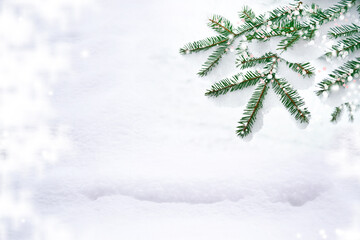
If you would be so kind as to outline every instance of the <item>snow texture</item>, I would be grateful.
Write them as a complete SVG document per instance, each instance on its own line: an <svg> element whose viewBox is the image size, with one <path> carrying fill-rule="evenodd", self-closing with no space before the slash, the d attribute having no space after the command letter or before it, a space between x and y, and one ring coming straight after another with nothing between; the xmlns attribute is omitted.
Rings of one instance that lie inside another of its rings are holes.
<svg viewBox="0 0 360 240"><path fill-rule="evenodd" d="M100 0L85 8L61 28L53 28L39 19L36 25L47 37L44 41L51 49L60 44L70 51L57 54L65 57L69 66L56 73L58 80L51 85L51 96L42 102L50 104L52 114L42 118L50 129L65 129L62 135L70 146L56 151L57 161L44 165L40 178L30 169L11 174L15 185L11 190L22 189L31 191L32 209L40 225L50 222L52 234L32 237L31 233L42 226L24 221L18 226L12 226L10 233L1 235L4 239L19 240L29 239L126 240L203 240L245 240L338 239L359 240L360 159L360 120L350 124L343 120L337 125L328 123L332 107L340 102L330 102L314 95L315 84L324 78L337 65L318 59L328 47L322 37L330 25L325 26L314 43L304 41L283 55L291 61L310 61L317 67L316 78L304 79L281 66L279 75L286 77L304 98L312 116L310 124L305 127L298 125L282 105L275 94L269 92L256 132L248 142L236 137L235 128L254 87L214 99L205 98L204 92L216 81L237 73L234 53L228 53L206 78L197 78L196 73L210 52L181 56L177 50L188 42L214 35L206 25L207 17L214 13L222 15L236 22L238 10L244 5L250 5L258 13L289 3L283 0L265 1L228 0L170 1L153 0L147 1ZM251 49L260 54L276 48L275 42L251 45ZM317 2L324 8L337 1ZM338 24L349 22L355 11Z"/></svg>

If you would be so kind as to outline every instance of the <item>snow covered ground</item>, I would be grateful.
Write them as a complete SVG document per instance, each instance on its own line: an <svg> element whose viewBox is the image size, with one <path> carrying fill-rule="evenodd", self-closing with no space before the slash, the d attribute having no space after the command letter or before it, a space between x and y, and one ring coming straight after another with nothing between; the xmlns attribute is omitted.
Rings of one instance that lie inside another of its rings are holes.
<svg viewBox="0 0 360 240"><path fill-rule="evenodd" d="M285 55L292 59L313 62L320 70L315 79L300 79L296 74L286 73L290 80L304 98L312 114L311 123L304 129L299 127L277 99L270 95L265 107L262 125L250 141L244 141L235 136L235 129L251 91L235 92L217 99L206 99L204 92L213 82L236 73L233 53L228 54L208 77L198 78L195 74L210 52L180 56L177 50L187 42L213 35L206 25L206 18L213 13L221 14L237 22L237 12L244 4L251 5L257 13L288 3L286 1L206 0L196 1L165 1L159 0L143 1L101 0L84 7L60 28L54 29L51 24L36 22L46 36L43 43L51 49L62 47L55 55L64 57L67 65L56 73L58 80L51 85L50 96L40 101L47 103L46 117L40 117L50 129L61 129L61 140L51 142L51 146L65 145L54 150L58 161L42 164L41 176L32 168L16 171L10 176L15 184L8 190L15 193L20 189L31 191L32 212L36 219L23 218L20 226L9 222L3 225L11 230L0 235L0 239L23 240L27 239L128 240L170 239L175 240L226 240L245 239L249 240L330 239L359 240L360 180L360 121L350 124L344 121L337 125L329 124L329 117L333 103L321 100L314 95L315 84L335 67L317 59L326 48L320 36L315 44L292 50ZM51 235L33 233L50 222ZM265 45L256 46L260 52L273 45ZM329 6L333 1L318 2L323 6ZM312 54L304 55L304 48Z"/></svg>

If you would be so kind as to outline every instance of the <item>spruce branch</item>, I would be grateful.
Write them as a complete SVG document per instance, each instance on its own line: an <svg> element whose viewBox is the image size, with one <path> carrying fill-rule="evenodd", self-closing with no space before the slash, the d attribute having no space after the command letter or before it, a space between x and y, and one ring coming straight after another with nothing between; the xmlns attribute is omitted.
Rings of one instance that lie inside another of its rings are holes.
<svg viewBox="0 0 360 240"><path fill-rule="evenodd" d="M302 8L301 10L300 7L302 3L300 0L297 5L291 4L289 6L276 8L266 14L270 17L266 18L264 13L255 18L250 22L246 22L241 26L237 29L237 35L242 35L251 31L254 30L258 29L263 26L270 23L274 24L278 24L296 11L298 11L302 12Z"/></svg>
<svg viewBox="0 0 360 240"><path fill-rule="evenodd" d="M269 16L269 20L267 22L271 21L271 22L276 24L279 21L283 20L293 14L297 15L301 14L303 10L301 7L303 3L302 1L296 1L299 3L295 4L289 4L289 6L277 8L272 11L269 12L270 18ZM290 18L291 20L291 17Z"/></svg>
<svg viewBox="0 0 360 240"><path fill-rule="evenodd" d="M242 57L243 58L247 58L252 55L251 54L249 51L248 45L246 41L244 40L240 40L240 41L237 48L236 49L238 57L238 59Z"/></svg>
<svg viewBox="0 0 360 240"><path fill-rule="evenodd" d="M270 25L265 29L262 29L258 31L256 31L252 34L247 35L247 39L249 40L253 40L254 39L262 41L266 41L273 37L282 37L287 35L288 36L294 32L298 32L304 29L305 25L301 24L299 21L291 19L291 20L280 21L278 24L274 24Z"/></svg>
<svg viewBox="0 0 360 240"><path fill-rule="evenodd" d="M252 34L247 36L248 40L256 39L259 40L266 41L273 37L279 37L285 35L289 38L283 40L279 45L279 50L285 50L293 45L302 38L305 39L313 39L318 28L320 26L323 24L336 19L349 10L354 4L357 0L343 0L326 10L321 10L316 4L312 4L310 8L305 5L301 10L299 6L294 10L300 11L297 14L301 15L304 9L310 18L310 20L302 23L298 22L295 18L290 17L295 11L288 15L283 13L285 12L277 9L281 16L287 16L287 18L278 18L277 24L282 25L287 24L292 25L290 29L287 27L274 25L276 28L269 28L265 30L258 31ZM273 14L272 16L277 17Z"/></svg>
<svg viewBox="0 0 360 240"><path fill-rule="evenodd" d="M346 38L339 41L331 47L331 50L324 54L328 57L346 57L348 54L360 50L360 26L355 24L351 24L349 25L344 25L331 28L327 35L333 39L344 37ZM327 78L322 81L318 84L318 89L315 93L319 96L325 93L331 93L333 89L336 89L340 87L344 88L348 88L353 79L358 77L360 72L360 57L347 62L330 73ZM360 105L349 102L346 102L335 108L333 112L332 112L330 121L334 123L338 122L343 112L347 110L348 114L348 118L351 123L354 119L353 112L358 110ZM354 6L356 2L355 0L343 0L337 5L342 5L341 13L336 16L338 16L344 13L348 10L345 5L347 4L349 8ZM358 6L356 10L360 11L360 6ZM331 9L334 11L337 9Z"/></svg>
<svg viewBox="0 0 360 240"><path fill-rule="evenodd" d="M300 41L300 35L297 33L293 33L295 34L292 34L286 38L285 38L279 42L277 50L280 50L285 51L289 48L293 46L299 39Z"/></svg>
<svg viewBox="0 0 360 240"><path fill-rule="evenodd" d="M354 120L354 115L353 113L359 110L360 106L360 104L355 104L351 102L346 102L335 108L331 115L331 122L336 123L339 121L344 110L345 109L347 110L348 114L348 120L349 122L353 122Z"/></svg>
<svg viewBox="0 0 360 240"><path fill-rule="evenodd" d="M268 90L268 81L265 82L260 84L259 84L249 101L244 111L243 116L239 122L238 123L239 125L236 132L238 136L243 137L247 136L251 131L254 124L257 118L257 115L259 111L263 106L263 102Z"/></svg>
<svg viewBox="0 0 360 240"><path fill-rule="evenodd" d="M250 41L254 39L261 41L267 41L274 37L282 37L288 35L289 35L300 30L302 28L295 28L291 27L289 28L283 27L281 28L265 30L258 31L252 34L247 36L247 40L251 40Z"/></svg>
<svg viewBox="0 0 360 240"><path fill-rule="evenodd" d="M273 59L277 57L278 56L274 54L270 52L269 52L260 57L246 57L243 55L239 56L239 57L236 61L237 67L239 67L242 69L249 68L259 64L264 64L269 62Z"/></svg>
<svg viewBox="0 0 360 240"><path fill-rule="evenodd" d="M328 22L333 21L340 17L342 15L349 11L355 4L357 0L341 0L340 2L329 8L324 10L320 9L317 5L313 4L312 5L310 11L310 16L311 20L306 24L307 26L303 28L304 32L303 37L307 39L313 39L318 28L319 27L324 24Z"/></svg>
<svg viewBox="0 0 360 240"><path fill-rule="evenodd" d="M294 90L286 80L277 78L274 73L278 66L278 62L284 62L293 66L302 66L310 72L306 73L310 76L314 69L307 63L291 63L270 52L259 58L250 58L255 61L242 62L245 64L252 63L248 65L242 67L251 67L260 64L266 64L264 67L264 71L260 76L260 82L248 103L237 128L237 136L244 137L251 133L253 124L255 123L257 114L262 105L269 86L268 85L271 81L274 91L279 97L285 108L287 108L291 115L293 115L297 121L309 123L310 112L304 107L305 103L296 90ZM251 64L255 62L255 65ZM306 74L302 75L306 77Z"/></svg>
<svg viewBox="0 0 360 240"><path fill-rule="evenodd" d="M272 84L274 91L277 95L279 95L281 101L285 107L286 108L287 108L291 115L294 115L295 119L300 121L301 123L304 122L309 123L310 113L306 108L302 109L302 108L305 104L304 100L299 96L298 92L291 87L289 83L287 83L284 79L280 79L274 78L272 82Z"/></svg>
<svg viewBox="0 0 360 240"><path fill-rule="evenodd" d="M312 25L308 25L307 27L304 27L304 31L305 29L303 36L304 40L305 39L311 40L315 38L315 34L318 29L317 30L316 26Z"/></svg>
<svg viewBox="0 0 360 240"><path fill-rule="evenodd" d="M183 54L189 54L195 52L201 51L202 50L206 50L214 46L222 45L226 44L229 40L228 38L220 35L219 36L209 37L203 40L197 41L190 43L186 44L183 48L180 49L180 53Z"/></svg>
<svg viewBox="0 0 360 240"><path fill-rule="evenodd" d="M267 41L274 37L279 37L283 36L283 33L287 30L276 29L274 29L269 31L263 30L259 31L247 36L247 40L251 41L252 40L256 39L257 40L263 41Z"/></svg>
<svg viewBox="0 0 360 240"><path fill-rule="evenodd" d="M236 35L233 29L235 29L234 28L231 22L225 18L219 15L213 15L209 20L208 26L217 32L225 36L228 36L230 33L233 37L234 36Z"/></svg>
<svg viewBox="0 0 360 240"><path fill-rule="evenodd" d="M269 27L272 23L272 26L285 26L270 32L271 36L281 36L285 33L289 34L297 32L299 29L294 25L299 24L293 19L303 12L302 2L298 0L296 4L291 4L288 6L277 8L264 14L262 14L256 17L253 11L248 7L243 8L239 15L239 16L246 21L239 27L235 29L229 20L219 15L213 15L209 20L208 25L213 29L220 34L219 36L211 37L198 41L189 43L179 50L181 54L189 54L191 53L209 49L215 47L219 47L208 58L199 72L199 76L205 76L217 65L224 54L231 48L234 41L240 36L245 34L246 38L255 32L263 32L262 27ZM254 35L256 39L258 35ZM227 44L228 48L225 47Z"/></svg>
<svg viewBox="0 0 360 240"><path fill-rule="evenodd" d="M256 85L255 91L247 104L242 117L237 128L237 136L244 137L251 133L259 111L262 107L269 88L272 87L284 106L297 121L302 122L308 122L310 117L309 111L304 107L305 103L296 90L291 87L284 79L278 77L277 70L279 63L283 62L291 69L304 77L309 77L314 74L314 68L308 63L292 63L271 52L266 53L258 57L254 57L249 51L247 43L253 39L264 41L273 37L285 37L279 44L279 49L285 51L302 38L312 38L318 26L314 23L301 21L304 12L309 15L307 11L310 11L307 6L302 6L302 1L297 1L297 3L284 7L277 8L264 14L256 16L252 10L248 7L244 7L239 13L239 17L243 20L243 24L236 28L226 19L216 14L210 19L209 26L219 33L219 36L209 38L199 41L187 44L181 49L181 53L190 53L208 49L214 47L218 47L209 57L198 74L203 77L207 74L217 65L224 54L229 51L230 47L238 37L244 35L237 49L237 55L236 64L240 69L244 69L254 67L258 65L263 65L262 70L253 71L249 71L244 74L239 73L230 78L223 79L213 85L206 91L205 95L211 97L215 97ZM311 14L317 14L317 10ZM312 9L317 7L312 5Z"/></svg>
<svg viewBox="0 0 360 240"><path fill-rule="evenodd" d="M264 66L265 74L266 75L270 75L268 74L272 75L274 71L278 66L278 64L281 59L278 55L275 55L275 57L273 57L271 61L270 61ZM267 53L271 56L273 54L271 53ZM273 76L268 76L266 77L270 78Z"/></svg>
<svg viewBox="0 0 360 240"><path fill-rule="evenodd" d="M343 82L339 80L335 80L325 79L318 83L318 88L320 88L316 91L316 95L319 96L323 95L323 93L327 92L331 92L329 91L332 90L332 87L337 86L339 87L343 85Z"/></svg>
<svg viewBox="0 0 360 240"><path fill-rule="evenodd" d="M347 12L354 6L357 0L342 0L333 6L325 10L317 10L312 16L312 24L322 25L327 22L335 20Z"/></svg>
<svg viewBox="0 0 360 240"><path fill-rule="evenodd" d="M255 30L259 28L264 24L266 23L265 15L263 14L260 15L252 20L251 22L249 21L244 22L244 24L243 24L237 28L237 36L240 36L251 32L251 31Z"/></svg>
<svg viewBox="0 0 360 240"><path fill-rule="evenodd" d="M328 9L322 10L313 4L310 8L299 0L294 4L290 4L284 7L280 7L259 16L255 16L254 12L248 7L244 7L239 13L239 17L243 19L244 23L236 29L231 22L225 18L219 15L213 15L209 20L208 25L221 35L186 44L180 51L181 54L191 53L209 49L215 47L219 47L209 57L199 72L199 76L204 76L214 68L219 62L222 56L231 48L234 41L240 36L245 35L246 39L250 40L255 39L265 41L273 37L286 37L279 44L278 49L284 51L291 47L302 38L307 39L313 39L317 30L318 26L330 20L334 20L342 14L349 10L354 4L356 0L341 0L339 3ZM305 14L309 15L311 20L303 22L297 21ZM352 51L353 47L349 47L349 51ZM228 50L223 46L228 45Z"/></svg>
<svg viewBox="0 0 360 240"><path fill-rule="evenodd" d="M359 26L354 24L350 25L344 25L337 27L331 28L328 34L330 38L336 39L342 37L348 37L335 44L330 51L324 54L329 57L336 56L340 56L345 57L349 53L354 52L360 49L359 32ZM321 95L325 92L331 92L334 86L344 87L348 87L348 83L353 80L353 78L359 76L360 58L356 58L355 60L348 61L343 65L333 71L328 77L318 84L319 89L316 93L317 95ZM348 118L351 123L354 119L353 113L359 109L360 105L348 102L346 102L335 108L331 116L330 121L334 123L338 122L344 110L347 110L348 114ZM350 7L354 5L356 1L352 1L349 5ZM360 5L356 8L360 11Z"/></svg>
<svg viewBox="0 0 360 240"><path fill-rule="evenodd" d="M285 35L289 39L284 39L280 44L278 49L284 51L288 48L294 45L301 38L309 40L315 38L315 33L318 29L318 27L327 22L335 20L338 16L334 12L337 9L342 14L348 11L353 5L349 4L346 5L343 3L347 1L341 1L340 3L323 11L316 4L312 4L310 8L306 5L302 8L298 7L294 9L301 13L297 13L299 16L299 18L304 10L311 20L300 23L293 15L296 11L293 12L288 15L285 14L286 18L280 18L276 25L268 26L266 30L263 29L247 36L248 40L256 39L259 40L266 41L273 37L280 37ZM351 2L355 2L357 0L346 0ZM289 26L282 26L280 25L291 25ZM331 15L335 14L335 16Z"/></svg>
<svg viewBox="0 0 360 240"><path fill-rule="evenodd" d="M351 53L355 51L360 49L360 40L359 36L351 36L340 41L335 45L332 46L331 51L327 52L325 55L329 57L336 56L343 56L343 57L347 56L348 53Z"/></svg>
<svg viewBox="0 0 360 240"><path fill-rule="evenodd" d="M344 64L338 68L332 71L332 73L325 79L321 81L318 85L318 89L315 93L319 96L323 94L325 92L330 92L333 86L345 87L349 85L347 84L354 79L354 78L359 76L360 72L360 57L356 58L356 59L348 61Z"/></svg>
<svg viewBox="0 0 360 240"><path fill-rule="evenodd" d="M353 122L354 118L353 113L353 107L350 103L346 102L348 103L345 103L346 108L347 106L348 114L348 120L351 122Z"/></svg>
<svg viewBox="0 0 360 240"><path fill-rule="evenodd" d="M228 50L228 46L221 46L213 52L208 58L206 62L204 63L202 67L198 73L198 75L202 77L207 75L219 62L222 57Z"/></svg>
<svg viewBox="0 0 360 240"><path fill-rule="evenodd" d="M329 32L328 31L328 36L333 39L335 39L341 37L347 37L352 36L360 32L360 26L356 25L357 24L353 24L351 25L344 25L331 28Z"/></svg>
<svg viewBox="0 0 360 240"><path fill-rule="evenodd" d="M239 18L242 19L247 22L250 22L256 17L255 14L251 8L247 6L244 6L240 12L237 14L239 14Z"/></svg>
<svg viewBox="0 0 360 240"><path fill-rule="evenodd" d="M294 63L287 61L285 61L286 64L289 68L295 72L299 73L300 75L310 77L314 74L315 70L308 62L304 63Z"/></svg>
<svg viewBox="0 0 360 240"><path fill-rule="evenodd" d="M224 94L238 90L244 89L244 88L255 85L259 82L262 77L260 73L251 71L249 71L244 75L241 73L235 75L231 78L227 78L218 82L211 86L211 87L205 94L206 96L210 96L217 97Z"/></svg>
<svg viewBox="0 0 360 240"><path fill-rule="evenodd" d="M343 110L343 105L341 105L339 106L334 108L334 110L331 115L331 119L330 121L334 123L338 122L341 117Z"/></svg>

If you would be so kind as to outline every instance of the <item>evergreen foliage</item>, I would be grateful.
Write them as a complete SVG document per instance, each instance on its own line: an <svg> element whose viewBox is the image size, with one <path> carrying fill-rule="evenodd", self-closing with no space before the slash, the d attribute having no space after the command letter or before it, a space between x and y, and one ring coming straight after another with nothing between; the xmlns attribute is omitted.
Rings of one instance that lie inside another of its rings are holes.
<svg viewBox="0 0 360 240"><path fill-rule="evenodd" d="M295 72L299 73L301 75L309 77L313 76L314 74L315 69L309 64L311 63L294 63L287 61L285 61L287 66L292 70Z"/></svg>
<svg viewBox="0 0 360 240"><path fill-rule="evenodd" d="M233 36L236 35L234 31L234 28L231 22L225 18L219 15L214 15L209 19L208 26L220 34L224 36L233 35Z"/></svg>
<svg viewBox="0 0 360 240"><path fill-rule="evenodd" d="M278 96L283 105L296 120L302 123L308 123L310 118L310 113L305 106L305 103L298 93L285 79L279 78L275 72L277 73L279 63L284 63L290 68L304 77L311 77L314 73L314 68L308 63L292 63L271 52L266 53L260 57L254 57L245 50L243 55L240 55L237 61L237 66L241 69L245 69L259 65L264 65L263 72L249 71L244 75L240 73L232 77L220 81L211 86L211 87L205 94L206 96L215 97L231 92L243 89L250 86L257 85L257 86L244 111L236 132L238 136L245 137L252 132L253 126L257 118L259 110L262 108L268 89L271 87Z"/></svg>
<svg viewBox="0 0 360 240"><path fill-rule="evenodd" d="M325 79L318 84L318 88L317 92L316 92L319 97L321 95L325 92L331 93L332 87L337 86L346 88L351 81L355 78L359 76L360 72L360 57L356 58L356 59L348 61L343 65L336 69Z"/></svg>
<svg viewBox="0 0 360 240"><path fill-rule="evenodd" d="M348 119L351 123L354 119L354 115L353 114L354 112L359 110L360 108L360 104L355 104L351 102L346 102L337 107L335 107L333 112L331 115L331 122L336 123L339 121L344 110L347 110L348 114Z"/></svg>
<svg viewBox="0 0 360 240"><path fill-rule="evenodd" d="M326 53L326 56L330 57L334 56L336 57L340 56L342 57L346 57L348 54L360 49L360 39L358 35L354 35L356 36L351 36L339 41L336 45L333 45L330 51Z"/></svg>
<svg viewBox="0 0 360 240"><path fill-rule="evenodd" d="M291 115L294 115L295 119L301 122L301 123L305 122L308 123L309 121L310 113L305 107L304 109L305 103L303 99L302 99L295 89L292 88L289 83L287 83L285 79L280 79L274 78L272 82L272 85L274 90L277 95L279 95L281 101L285 107L286 108L287 108Z"/></svg>
<svg viewBox="0 0 360 240"><path fill-rule="evenodd" d="M313 39L317 30L323 24L338 18L354 6L357 0L343 0L331 7L324 10L315 5L304 5L301 1L297 0L293 3L256 16L253 10L246 5L239 11L238 15L242 22L241 26L236 26L224 17L215 14L209 20L208 26L220 35L189 43L179 50L181 54L189 54L212 48L216 48L207 59L198 73L201 77L207 75L220 61L227 52L235 50L233 45L237 39L241 37L237 52L236 66L242 70L262 65L262 70L249 70L245 73L239 73L230 78L226 78L214 84L206 91L205 95L211 97L217 97L252 86L256 86L254 91L246 106L237 128L236 132L238 136L245 137L251 133L259 113L265 102L266 96L271 87L283 105L295 119L301 123L309 123L310 113L305 106L304 100L292 86L285 79L278 76L278 66L281 62L303 77L311 77L316 70L308 63L294 63L286 60L276 53L268 52L258 57L253 56L247 47L249 42L254 40L261 41L267 41L272 38L277 37L281 38L277 50L286 51L300 41ZM335 51L335 55L342 55L346 52L353 52L360 48L360 39L356 38L359 28L356 24L331 29L329 36L335 38L348 37L334 47L331 54ZM339 85L348 73L346 81L350 81L349 76L357 74L357 70L350 71L354 65L360 64L360 58L355 62L351 62L334 72L330 77L319 84L320 88L318 95L330 88L333 83ZM336 120L341 111L334 115Z"/></svg>
<svg viewBox="0 0 360 240"><path fill-rule="evenodd" d="M236 27L227 19L219 15L214 15L209 19L208 26L221 35L206 38L206 39L185 44L180 50L180 54L189 54L216 47L218 48L211 54L203 65L201 70L197 74L202 77L207 75L220 61L223 56L229 51L233 49L232 45L236 39L242 36L250 40L253 39L260 39L257 32L263 32L265 35L265 30L270 28L270 24L272 29L281 29L281 34L279 34L280 30L277 30L278 36L283 36L282 32L291 32L287 34L295 32L290 29L294 26L296 27L300 24L293 19L298 17L304 13L301 1L296 1L296 3L285 7L281 7L262 15L256 16L252 9L246 6L239 12L239 17L245 22L240 26Z"/></svg>
<svg viewBox="0 0 360 240"><path fill-rule="evenodd" d="M350 24L333 27L328 33L328 36L333 39L343 38L333 45L329 51L324 55L330 58L335 57L344 58L353 53L357 52L360 48L360 26L355 24ZM320 96L325 93L330 94L334 90L341 88L348 88L350 83L354 81L359 77L360 71L360 57L355 57L355 58L346 62L341 66L336 69L325 79L318 84L318 89L315 93ZM345 108L348 113L348 117L349 121L353 121L354 117L352 113L359 109L359 105L353 102L346 102L335 108L331 116L331 122L338 122ZM350 1L350 0L345 1L343 0L338 5L345 7L346 4L349 8L359 3L355 0ZM358 5L357 9L360 13L360 5Z"/></svg>
<svg viewBox="0 0 360 240"><path fill-rule="evenodd" d="M266 95L269 88L268 83L270 82L266 81L264 81L258 85L248 103L243 114L243 116L239 122L238 123L237 131L236 132L238 136L244 137L251 133L252 128L257 118L258 111L263 107L263 103Z"/></svg>
<svg viewBox="0 0 360 240"><path fill-rule="evenodd" d="M217 35L219 36L210 37L206 38L206 39L190 43L189 43L184 46L185 47L180 49L180 53L183 54L187 54L204 50L208 49L214 46L225 45L229 39L221 35Z"/></svg>
<svg viewBox="0 0 360 240"><path fill-rule="evenodd" d="M219 62L223 55L228 51L227 46L221 46L213 52L208 58L198 73L198 75L202 77L207 75Z"/></svg>
<svg viewBox="0 0 360 240"><path fill-rule="evenodd" d="M244 6L242 10L239 12L239 16L241 20L242 19L247 22L250 22L256 17L255 14L252 9L247 6Z"/></svg>
<svg viewBox="0 0 360 240"><path fill-rule="evenodd" d="M356 25L357 24L354 24L350 25L344 25L331 28L328 34L330 38L337 39L335 38L343 37L347 37L355 35L355 34L359 33L360 30L360 26Z"/></svg>
<svg viewBox="0 0 360 240"><path fill-rule="evenodd" d="M237 74L231 78L227 78L218 82L211 86L211 87L205 94L206 96L210 96L217 97L224 94L238 90L240 90L247 87L252 86L256 84L263 78L261 74L256 72L250 71L248 71L244 76L241 72Z"/></svg>
<svg viewBox="0 0 360 240"><path fill-rule="evenodd" d="M342 0L338 2L338 3L331 7L325 10L321 10L319 9L312 15L312 19L313 23L315 23L321 25L325 23L336 19L347 12L351 7L353 7L357 0Z"/></svg>

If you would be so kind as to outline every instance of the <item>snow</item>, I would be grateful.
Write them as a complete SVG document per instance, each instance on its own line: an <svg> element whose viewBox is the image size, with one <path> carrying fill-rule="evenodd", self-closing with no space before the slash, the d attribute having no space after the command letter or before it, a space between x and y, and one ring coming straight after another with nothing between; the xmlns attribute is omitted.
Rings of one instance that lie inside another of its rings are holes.
<svg viewBox="0 0 360 240"><path fill-rule="evenodd" d="M176 240L223 239L279 240L300 239L359 239L359 208L360 187L359 176L360 136L359 119L352 124L343 121L336 125L328 123L333 104L314 95L315 83L322 79L335 67L318 58L326 50L320 35L314 44L301 43L310 55L304 55L305 50L297 48L283 55L291 61L312 61L321 71L314 79L304 79L284 68L279 68L279 75L287 77L303 97L312 115L310 124L304 128L296 123L275 95L269 91L256 132L247 142L235 136L235 128L254 87L214 99L205 97L204 93L215 81L236 74L235 53L229 53L207 77L199 78L195 75L210 52L181 56L177 51L184 43L213 35L206 25L206 18L213 13L221 14L236 22L238 9L245 4L252 6L257 13L287 3L283 0L250 2L230 0L219 2L214 0L188 1L125 1L103 0L80 8L76 3L77 14L64 17L59 12L60 28L53 28L55 16L47 13L42 15L45 21L34 20L40 41L35 38L35 42L46 45L38 58L43 67L58 79L49 83L50 75L42 76L43 98L39 100L31 122L26 123L26 115L12 116L20 121L12 122L10 117L4 120L10 130L24 125L43 126L42 131L28 131L27 140L31 149L21 155L22 144L15 141L11 153L19 154L18 159L31 158L38 159L38 149L47 161L31 167L20 167L9 174L9 193L30 192L31 210L22 212L23 222L13 225L6 216L0 232L0 239L22 240L27 239L127 240L170 239ZM274 49L276 44L268 42L253 46L260 54L269 47ZM51 56L59 56L58 65L52 65ZM32 70L35 66L29 57L26 63ZM64 1L64 10L72 6L71 1ZM32 102L26 98L28 108L32 110ZM37 71L26 76L37 76ZM332 4L320 2L324 7ZM30 44L30 50L37 49Z"/></svg>

